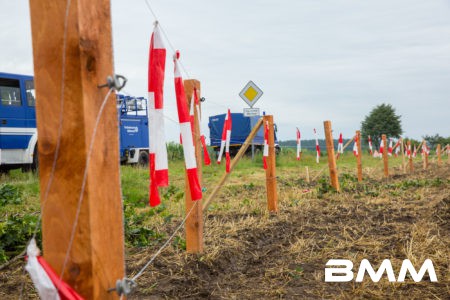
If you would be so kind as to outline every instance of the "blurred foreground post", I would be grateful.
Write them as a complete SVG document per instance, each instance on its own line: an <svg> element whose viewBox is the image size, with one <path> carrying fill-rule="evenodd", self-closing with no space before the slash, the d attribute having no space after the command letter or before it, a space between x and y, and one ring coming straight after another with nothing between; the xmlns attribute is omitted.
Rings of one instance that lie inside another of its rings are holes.
<svg viewBox="0 0 450 300"><path fill-rule="evenodd" d="M331 121L324 121L324 128L325 132L326 144L328 160L329 170L330 174L331 184L339 193L340 189L337 172L336 159L334 152L334 146L332 134Z"/></svg>
<svg viewBox="0 0 450 300"><path fill-rule="evenodd" d="M113 75L110 0L74 0L66 11L66 1L34 0L30 3L36 96L38 100L36 110L39 140L40 188L42 212L43 253L46 260L58 274L62 273L62 279L86 299L118 299L117 293L108 293L107 289L115 287L116 281L124 277L124 245L121 192L120 188L118 126L116 102L114 92L107 98L108 88L97 87L107 82L107 77ZM108 99L105 105L94 136L94 130L104 99ZM54 173L51 174L56 152L57 156ZM74 242L69 248L71 236ZM84 184L84 194L80 193ZM51 186L46 194L50 180ZM92 151L89 156L91 141Z"/></svg>

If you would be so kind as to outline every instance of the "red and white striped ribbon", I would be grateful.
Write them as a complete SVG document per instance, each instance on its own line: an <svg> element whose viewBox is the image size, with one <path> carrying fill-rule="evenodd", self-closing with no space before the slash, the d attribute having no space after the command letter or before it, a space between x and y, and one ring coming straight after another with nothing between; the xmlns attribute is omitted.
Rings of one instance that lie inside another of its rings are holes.
<svg viewBox="0 0 450 300"><path fill-rule="evenodd" d="M297 160L300 160L300 154L302 150L301 149L301 134L299 129L297 127L296 130L296 136L297 140L296 138L297 144Z"/></svg>
<svg viewBox="0 0 450 300"><path fill-rule="evenodd" d="M229 109L228 108L227 116L227 120L226 139L225 147L226 163L226 172L229 173L230 171L230 145L232 126L232 122L231 113Z"/></svg>
<svg viewBox="0 0 450 300"><path fill-rule="evenodd" d="M427 155L428 157L429 153L429 149L425 141L422 143L422 155Z"/></svg>
<svg viewBox="0 0 450 300"><path fill-rule="evenodd" d="M392 138L389 139L388 154L390 156L392 156L393 148L393 142Z"/></svg>
<svg viewBox="0 0 450 300"><path fill-rule="evenodd" d="M316 144L316 163L319 163L320 155L320 148L317 135L316 129L314 127L314 132Z"/></svg>
<svg viewBox="0 0 450 300"><path fill-rule="evenodd" d="M220 164L224 152L225 150L226 158L226 168L227 172L229 172L230 160L229 151L231 135L232 124L231 115L230 109L228 109L226 114L225 117L222 134L221 142L221 146L219 152L218 158L217 159L217 163Z"/></svg>
<svg viewBox="0 0 450 300"><path fill-rule="evenodd" d="M359 155L357 143L358 143L357 137L356 135L354 139L353 152L354 156L357 157Z"/></svg>
<svg viewBox="0 0 450 300"><path fill-rule="evenodd" d="M400 151L400 138L395 145L394 147L395 151L395 157L397 157Z"/></svg>
<svg viewBox="0 0 450 300"><path fill-rule="evenodd" d="M373 153L373 149L371 136L369 134L368 138L368 142L370 153L371 156Z"/></svg>
<svg viewBox="0 0 450 300"><path fill-rule="evenodd" d="M339 138L338 143L337 152L337 156L338 158L340 154L343 154L343 137L341 132Z"/></svg>
<svg viewBox="0 0 450 300"><path fill-rule="evenodd" d="M190 192L192 200L200 200L202 197L202 193L197 171L197 165L195 155L195 150L192 136L192 132L189 113L184 88L183 82L178 63L179 53L178 50L174 56L175 89L179 122L180 126L181 136L183 143L183 148L186 171L189 183Z"/></svg>
<svg viewBox="0 0 450 300"><path fill-rule="evenodd" d="M412 155L411 150L411 144L409 143L407 147L406 154L407 154L407 158L411 158L411 153Z"/></svg>
<svg viewBox="0 0 450 300"><path fill-rule="evenodd" d="M163 91L165 68L166 54L166 50L163 44L157 21L155 24L154 30L150 43L148 73L148 103L147 107L148 115L149 137L149 157L150 179L150 190L149 201L151 206L155 206L161 203L157 187L168 185L168 165L167 152L165 140L164 127L163 98Z"/></svg>
<svg viewBox="0 0 450 300"><path fill-rule="evenodd" d="M415 143L414 146L412 156L414 159L417 155L417 148Z"/></svg>
<svg viewBox="0 0 450 300"><path fill-rule="evenodd" d="M45 260L40 254L40 251L37 246L34 238L33 238L27 248L27 263L25 268L28 272L41 299L52 299L75 300L83 300L84 298L79 295L74 289L65 282L59 279L60 277Z"/></svg>
<svg viewBox="0 0 450 300"><path fill-rule="evenodd" d="M384 144L383 140L381 138L379 152L381 154L383 154L385 145Z"/></svg>
<svg viewBox="0 0 450 300"><path fill-rule="evenodd" d="M269 134L269 124L267 120L266 123L264 127L264 139L263 158L263 168L266 169L267 169L267 158L269 154L269 146L268 142Z"/></svg>

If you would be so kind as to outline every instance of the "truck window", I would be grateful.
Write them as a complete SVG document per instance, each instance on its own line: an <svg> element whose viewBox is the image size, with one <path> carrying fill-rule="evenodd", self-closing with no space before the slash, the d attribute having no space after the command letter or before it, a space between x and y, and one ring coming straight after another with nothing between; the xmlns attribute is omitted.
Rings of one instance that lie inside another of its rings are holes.
<svg viewBox="0 0 450 300"><path fill-rule="evenodd" d="M0 91L1 105L4 106L21 106L20 85L20 81L18 80L5 78L1 78L0 81Z"/></svg>
<svg viewBox="0 0 450 300"><path fill-rule="evenodd" d="M25 82L26 92L27 98L27 102L28 106L35 106L36 104L35 96L34 81L32 80L28 80L26 81Z"/></svg>

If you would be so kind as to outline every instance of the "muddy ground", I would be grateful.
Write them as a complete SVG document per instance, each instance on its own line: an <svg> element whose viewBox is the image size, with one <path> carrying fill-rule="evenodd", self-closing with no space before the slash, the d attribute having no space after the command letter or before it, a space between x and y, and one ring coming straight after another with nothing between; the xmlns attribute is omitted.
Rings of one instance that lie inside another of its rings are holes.
<svg viewBox="0 0 450 300"><path fill-rule="evenodd" d="M358 184L352 175L341 177L342 192L338 194L329 189L325 179L308 184L290 172L280 172L278 181L280 210L278 214L267 214L265 207L265 186L244 184L238 180L230 182L205 216L205 252L200 255L187 255L183 250L172 245L164 250L138 281L138 286L129 299L367 299L450 299L450 169L448 165L439 167L431 165L428 171L419 171L420 165L414 175L403 175L400 171L387 180L374 173L362 184ZM432 260L438 277L438 283L431 283L427 274L419 284L407 277L404 283L389 283L385 275L378 283L372 283L368 277L361 283L324 283L324 264L330 259L348 259L353 260L355 276L360 261L366 257L377 268L384 259L390 259L397 275L403 259L410 259L417 268L428 258ZM3 299L17 298L22 275L22 263L16 263L1 271L0 294ZM127 248L127 274L132 277L162 245L164 241L150 248ZM36 297L29 279L25 286L24 299ZM173 220L167 232L172 233L181 220Z"/></svg>

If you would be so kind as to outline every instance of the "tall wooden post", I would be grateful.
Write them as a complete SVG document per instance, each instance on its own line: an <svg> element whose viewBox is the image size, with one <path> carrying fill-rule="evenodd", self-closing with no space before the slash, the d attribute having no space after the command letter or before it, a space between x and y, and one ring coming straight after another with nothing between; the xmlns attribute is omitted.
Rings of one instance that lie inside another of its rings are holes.
<svg viewBox="0 0 450 300"><path fill-rule="evenodd" d="M426 150L423 157L423 168L425 171L428 167L428 154ZM425 140L423 140L422 145L426 145L425 146L428 150L428 147Z"/></svg>
<svg viewBox="0 0 450 300"><path fill-rule="evenodd" d="M324 121L324 127L326 142L329 169L331 182L331 184L339 193L340 189L337 171L336 158L334 152L334 144L332 134L331 121Z"/></svg>
<svg viewBox="0 0 450 300"><path fill-rule="evenodd" d="M202 200L192 201L189 189L189 182L186 174L185 181L185 208L186 214L192 210L185 223L186 243L186 250L190 253L199 253L203 252L203 219ZM198 175L199 181L202 185L202 152L200 134L200 125L198 121L198 113L196 109L194 109L194 135L193 139L194 141ZM194 87L197 89L198 97L200 97L200 81L193 79L189 80L184 80L184 86L185 92L188 103L188 107L190 107L190 102L192 98ZM192 208L195 204L196 206Z"/></svg>
<svg viewBox="0 0 450 300"><path fill-rule="evenodd" d="M405 160L405 156L404 152L405 154L404 143L403 138L399 138L401 139L401 147L402 161L402 165L403 173L406 173L406 165Z"/></svg>
<svg viewBox="0 0 450 300"><path fill-rule="evenodd" d="M361 135L359 130L357 130L356 133L356 140L358 152L357 161L357 173L358 181L361 182L362 182L362 159L361 140Z"/></svg>
<svg viewBox="0 0 450 300"><path fill-rule="evenodd" d="M413 157L412 152L411 154L412 150L411 142L409 139L407 146L408 144L409 158L408 156L409 164L409 169L410 173L413 173L414 172L414 168Z"/></svg>
<svg viewBox="0 0 450 300"><path fill-rule="evenodd" d="M384 168L384 177L388 178L389 176L388 164L387 141L386 136L384 133L382 136L382 139L384 147L382 155L383 156Z"/></svg>
<svg viewBox="0 0 450 300"><path fill-rule="evenodd" d="M107 293L108 288L115 287L116 280L124 278L124 242L119 170L118 124L115 95L111 94L101 117L94 140L92 153L87 169L87 177L83 200L78 202L90 143L99 109L109 89L96 87L105 83L108 76L113 74L111 37L110 0L84 0L72 1L66 21L66 1L34 0L30 3L36 96L38 100L36 111L39 141L40 184L42 212L43 254L54 270L71 286L86 299L117 299L117 293ZM54 174L50 174L56 149L60 125L61 125L60 146ZM81 204L72 246L68 248L79 202ZM44 199L49 178L53 178L47 199ZM63 46L65 21L67 25L65 47ZM63 271L64 260L69 249L68 259ZM61 58L65 49L65 61Z"/></svg>
<svg viewBox="0 0 450 300"><path fill-rule="evenodd" d="M267 122L269 126L269 135L268 139L269 151L269 155L267 158L266 181L266 190L267 194L268 208L269 212L278 212L278 196L277 192L276 169L276 158L274 140L274 130L273 115L264 115L263 118L263 126L266 126Z"/></svg>
<svg viewBox="0 0 450 300"><path fill-rule="evenodd" d="M437 146L437 163L439 167L442 163L441 156L441 146L439 143Z"/></svg>

